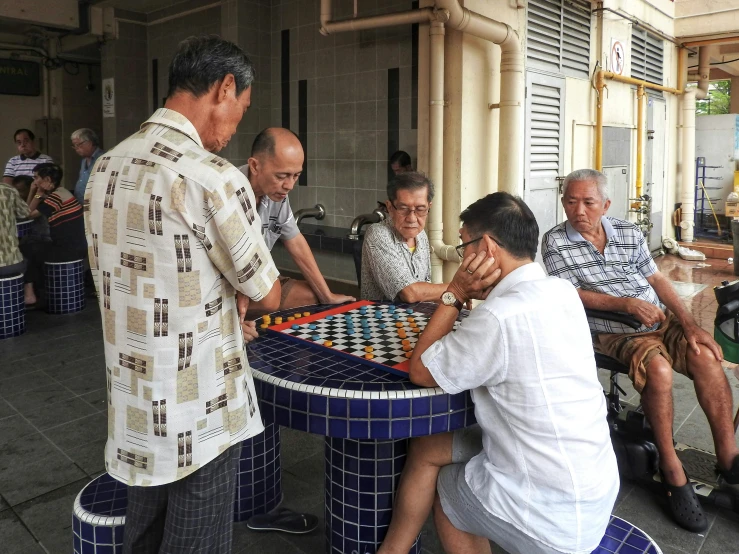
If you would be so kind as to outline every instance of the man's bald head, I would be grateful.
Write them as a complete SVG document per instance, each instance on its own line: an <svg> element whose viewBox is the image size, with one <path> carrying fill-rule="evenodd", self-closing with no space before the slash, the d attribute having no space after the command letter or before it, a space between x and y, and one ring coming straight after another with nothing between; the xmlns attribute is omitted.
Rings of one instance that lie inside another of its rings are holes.
<svg viewBox="0 0 739 554"><path fill-rule="evenodd" d="M258 134L253 143L251 156L248 161L249 171L249 178L255 193L259 197L265 195L274 201L282 201L294 186L303 169L304 155L302 145L298 137L291 130L283 128L267 128Z"/></svg>
<svg viewBox="0 0 739 554"><path fill-rule="evenodd" d="M274 157L278 151L285 147L290 148L298 148L302 150L302 145L297 135L292 131L285 128L274 127L267 128L260 132L255 139L252 145L251 154L252 157L259 157L266 156L270 158Z"/></svg>

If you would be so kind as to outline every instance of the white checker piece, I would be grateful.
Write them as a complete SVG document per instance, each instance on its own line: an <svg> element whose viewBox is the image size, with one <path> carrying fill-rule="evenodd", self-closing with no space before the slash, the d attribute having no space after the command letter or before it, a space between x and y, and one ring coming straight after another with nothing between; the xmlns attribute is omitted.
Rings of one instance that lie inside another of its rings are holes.
<svg viewBox="0 0 739 554"><path fill-rule="evenodd" d="M413 318L419 329L424 330L430 316L419 312L407 313L407 310L398 308L393 312L400 317L395 319L387 304L367 307L366 315L362 315L359 307L336 315L330 320L324 318L308 323L301 323L299 319L292 323L300 325L300 329L285 328L282 332L332 350L339 350L363 359L365 355L365 347L370 346L374 349L371 362L394 366L407 360L402 345L402 339L398 335L397 321L402 322L411 347L414 348L418 335L410 330L412 326L407 320L409 316ZM366 319L371 338L367 339L363 338L362 319ZM346 315L350 315L354 326L354 335L349 335ZM332 341L332 347L323 346L324 341ZM377 311L381 312L382 318L376 318ZM321 338L317 342L312 338L317 335ZM317 327L313 330L308 328L311 324ZM385 329L380 328L381 323L385 323ZM454 326L455 330L459 324L458 320Z"/></svg>

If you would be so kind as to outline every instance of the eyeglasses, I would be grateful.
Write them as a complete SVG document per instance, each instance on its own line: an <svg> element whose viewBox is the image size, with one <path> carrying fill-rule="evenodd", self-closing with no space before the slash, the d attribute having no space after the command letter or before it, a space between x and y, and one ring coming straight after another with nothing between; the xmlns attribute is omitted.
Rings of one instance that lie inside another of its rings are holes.
<svg viewBox="0 0 739 554"><path fill-rule="evenodd" d="M467 246L475 243L480 241L484 236L482 236L467 242L461 244L455 247L456 252L460 258L464 258L464 251ZM488 235L496 244L502 248L505 248L503 244L493 237Z"/></svg>
<svg viewBox="0 0 739 554"><path fill-rule="evenodd" d="M428 214L430 207L426 206L412 208L403 206L399 208L392 203L391 204L396 212L403 217L408 217L413 212L418 218L424 217Z"/></svg>
<svg viewBox="0 0 739 554"><path fill-rule="evenodd" d="M80 148L81 146L87 142L89 142L89 140L85 140L78 143L72 143L73 148L76 149Z"/></svg>

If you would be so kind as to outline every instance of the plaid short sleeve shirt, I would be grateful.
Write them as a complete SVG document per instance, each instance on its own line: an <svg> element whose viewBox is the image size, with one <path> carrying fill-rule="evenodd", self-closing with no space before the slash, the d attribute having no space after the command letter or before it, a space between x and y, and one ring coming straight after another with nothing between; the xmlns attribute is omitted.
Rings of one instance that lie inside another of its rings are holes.
<svg viewBox="0 0 739 554"><path fill-rule="evenodd" d="M178 112L161 108L134 134L97 160L85 191L85 222L90 262L97 288L103 324L108 391L108 437L105 453L107 471L118 480L137 486L156 486L182 479L217 457L224 450L264 430L238 318L235 294L237 290L258 301L267 295L279 275L263 239L253 191L243 174L226 160L205 150L194 126Z"/></svg>
<svg viewBox="0 0 739 554"><path fill-rule="evenodd" d="M542 242L542 255L548 274L569 280L575 287L612 296L637 298L663 308L657 294L646 279L658 271L652 258L643 235L637 226L627 221L603 216L602 223L607 239L603 255L598 250L567 222L559 224L544 235ZM596 318L588 318L591 330L600 333L635 333L634 329L620 323L607 321ZM644 332L656 329L642 325L636 332Z"/></svg>

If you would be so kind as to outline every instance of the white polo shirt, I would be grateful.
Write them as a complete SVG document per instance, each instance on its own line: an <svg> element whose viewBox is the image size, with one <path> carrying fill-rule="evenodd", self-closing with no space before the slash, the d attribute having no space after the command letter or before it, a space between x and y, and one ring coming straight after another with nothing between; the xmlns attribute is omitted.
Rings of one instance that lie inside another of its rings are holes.
<svg viewBox="0 0 739 554"><path fill-rule="evenodd" d="M619 487L617 464L610 440L603 392L598 380L589 329L582 304L573 285L565 280L547 276L539 265L533 262L511 272L495 287L486 301L472 311L456 331L435 342L422 356L422 360L440 386L451 395L470 389L475 408L475 414L483 432L483 451L466 464L465 475L468 485L489 512L550 547L567 552L588 553L597 547L605 532Z"/></svg>

